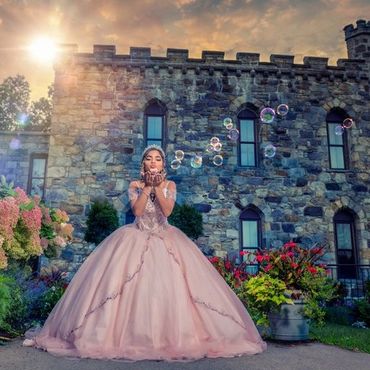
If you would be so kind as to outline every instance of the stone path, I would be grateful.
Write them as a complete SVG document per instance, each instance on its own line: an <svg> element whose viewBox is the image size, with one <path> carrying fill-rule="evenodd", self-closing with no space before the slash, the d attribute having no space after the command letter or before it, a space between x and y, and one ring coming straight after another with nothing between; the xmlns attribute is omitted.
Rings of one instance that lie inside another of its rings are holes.
<svg viewBox="0 0 370 370"><path fill-rule="evenodd" d="M0 370L11 370L112 370L135 370L144 369L163 370L168 369L175 370L180 369L203 370L209 369L216 370L244 370L248 369L275 370L348 370L352 369L359 370L370 370L370 354L350 351L331 346L315 343L293 344L281 344L268 342L268 349L263 354L231 358L203 359L188 363L171 363L160 361L141 361L133 363L124 362L86 359L78 360L56 357L37 349L21 346L23 340L17 339L0 347Z"/></svg>

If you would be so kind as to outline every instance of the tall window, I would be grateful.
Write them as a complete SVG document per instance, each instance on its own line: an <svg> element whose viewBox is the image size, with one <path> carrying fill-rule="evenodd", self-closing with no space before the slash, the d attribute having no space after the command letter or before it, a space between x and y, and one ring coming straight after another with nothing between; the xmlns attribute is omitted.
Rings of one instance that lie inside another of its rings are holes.
<svg viewBox="0 0 370 370"><path fill-rule="evenodd" d="M241 250L248 252L255 252L259 248L261 248L262 232L260 211L251 206L244 209L240 215ZM252 267L253 271L247 271L252 273L256 271L257 268ZM244 256L244 261L246 258Z"/></svg>
<svg viewBox="0 0 370 370"><path fill-rule="evenodd" d="M154 144L158 145L164 148L165 116L166 112L166 108L162 103L157 100L153 100L153 101L149 103L145 111L145 125L144 132L145 146L149 145Z"/></svg>
<svg viewBox="0 0 370 370"><path fill-rule="evenodd" d="M256 113L249 109L243 109L238 115L238 123L240 135L239 144L239 165L241 166L256 167L258 163L257 148L257 132L256 121L257 117Z"/></svg>
<svg viewBox="0 0 370 370"><path fill-rule="evenodd" d="M28 180L27 190L28 194L35 195L39 195L44 200L45 186L45 182L47 159L47 154L42 154L44 153L39 154L33 153L30 159L30 168Z"/></svg>
<svg viewBox="0 0 370 370"><path fill-rule="evenodd" d="M331 169L348 169L348 156L347 131L345 128L343 132L340 136L336 130L337 126L340 126L345 118L349 116L342 110L338 108L336 109L332 109L328 114L326 119L327 125L328 146L329 152L329 165Z"/></svg>
<svg viewBox="0 0 370 370"><path fill-rule="evenodd" d="M355 221L353 213L348 210L340 210L335 214L334 219L335 242L338 267L338 278L348 278L355 279L357 276L357 266L356 268L357 259L355 235Z"/></svg>

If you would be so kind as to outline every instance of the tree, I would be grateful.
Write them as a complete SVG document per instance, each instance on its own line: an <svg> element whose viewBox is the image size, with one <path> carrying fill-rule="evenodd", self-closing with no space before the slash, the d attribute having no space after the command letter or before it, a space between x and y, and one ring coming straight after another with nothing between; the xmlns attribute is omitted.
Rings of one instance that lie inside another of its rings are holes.
<svg viewBox="0 0 370 370"><path fill-rule="evenodd" d="M14 77L7 77L0 86L0 127L5 130L15 130L17 126L16 122L27 110L29 104L30 92L30 87L24 76L17 75Z"/></svg>
<svg viewBox="0 0 370 370"><path fill-rule="evenodd" d="M49 86L48 94L47 98L43 97L36 101L30 103L30 89L28 81L21 75L17 75L14 77L7 77L0 85L0 129L14 131L27 130L48 131L51 125L52 105L53 94L54 92L53 86Z"/></svg>
<svg viewBox="0 0 370 370"><path fill-rule="evenodd" d="M31 103L30 112L30 129L35 130L49 131L51 125L52 107L52 102L54 91L54 87L52 85L48 87L48 97L46 98L42 97L37 101Z"/></svg>

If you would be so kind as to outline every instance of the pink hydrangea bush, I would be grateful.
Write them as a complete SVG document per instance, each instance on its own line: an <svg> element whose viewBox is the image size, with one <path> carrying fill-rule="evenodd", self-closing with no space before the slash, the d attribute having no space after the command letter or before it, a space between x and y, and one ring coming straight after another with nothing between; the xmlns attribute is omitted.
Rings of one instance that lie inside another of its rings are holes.
<svg viewBox="0 0 370 370"><path fill-rule="evenodd" d="M68 224L69 218L66 212L58 209L50 209L41 203L38 196L29 197L24 190L18 187L12 189L12 184L8 185L2 175L0 186L0 269L7 268L9 260L18 260L26 261L33 256L39 256L44 253L50 256L57 255L61 248L65 247L68 241L72 240L73 226Z"/></svg>

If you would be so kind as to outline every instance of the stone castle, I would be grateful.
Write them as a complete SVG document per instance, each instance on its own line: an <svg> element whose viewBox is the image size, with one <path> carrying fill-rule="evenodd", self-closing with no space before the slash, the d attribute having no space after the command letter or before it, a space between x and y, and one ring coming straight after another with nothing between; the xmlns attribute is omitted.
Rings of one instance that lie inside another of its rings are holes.
<svg viewBox="0 0 370 370"><path fill-rule="evenodd" d="M166 57L152 56L150 48L130 47L130 55L117 55L113 45L94 45L93 53L79 53L76 45L67 45L55 66L55 92L51 133L20 132L21 148L8 149L14 133L0 132L0 172L31 192L42 193L47 204L68 211L75 229L76 242L66 248L58 262L73 272L93 247L82 241L88 212L93 200L99 197L108 197L119 212L121 225L132 221L127 191L129 182L139 177L139 163L142 151L148 143L157 143L165 149L170 163L174 158L174 151L180 149L185 152L185 160L177 171L168 166L169 178L177 182L178 202L192 204L203 214L204 234L196 242L204 252L222 256L226 253L238 255L240 250L281 245L285 241L295 239L307 245L327 238L332 249L327 261L334 264L370 264L370 141L370 21L358 20L356 26L348 25L344 29L349 59L339 59L336 66L328 65L328 58L305 56L302 64L295 64L292 55L270 55L270 62L261 62L257 53L237 52L235 60L225 60L223 51L202 51L202 59L189 58L188 49L167 49ZM286 117L276 117L273 123L262 123L258 113L265 107L276 108L281 102L290 106ZM220 153L224 159L222 166L215 166L205 149L212 136L219 137L223 145ZM238 141L230 141L222 121L229 116L240 132ZM358 271L353 267L337 269L338 277L355 278ZM347 118L353 118L354 124L340 135L335 134L336 127ZM203 154L203 165L198 169L189 165L191 154ZM276 146L276 155L270 159L263 156L266 143Z"/></svg>

